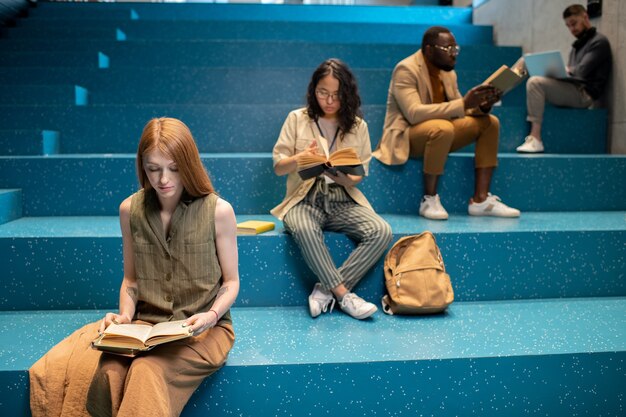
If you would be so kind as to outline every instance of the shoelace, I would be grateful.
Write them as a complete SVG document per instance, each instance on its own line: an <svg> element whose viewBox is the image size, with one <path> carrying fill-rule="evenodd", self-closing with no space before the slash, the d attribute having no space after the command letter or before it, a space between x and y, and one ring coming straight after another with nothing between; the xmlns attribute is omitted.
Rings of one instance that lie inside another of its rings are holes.
<svg viewBox="0 0 626 417"><path fill-rule="evenodd" d="M333 311L336 301L334 297L332 297L329 299L322 299L314 297L312 298L317 302L318 302L321 307L322 312L326 313L328 311L328 307L330 304L330 314Z"/></svg>
<svg viewBox="0 0 626 417"><path fill-rule="evenodd" d="M335 298L331 298L331 300L324 305L323 304L322 311L325 313L327 311L328 307L329 304L330 306L330 312L331 314L333 310L336 302Z"/></svg>
<svg viewBox="0 0 626 417"><path fill-rule="evenodd" d="M352 293L348 293L343 298L341 303L342 307L346 305L349 302L352 306L353 310L357 308L357 302L361 301L362 302L365 300L360 299L356 294Z"/></svg>

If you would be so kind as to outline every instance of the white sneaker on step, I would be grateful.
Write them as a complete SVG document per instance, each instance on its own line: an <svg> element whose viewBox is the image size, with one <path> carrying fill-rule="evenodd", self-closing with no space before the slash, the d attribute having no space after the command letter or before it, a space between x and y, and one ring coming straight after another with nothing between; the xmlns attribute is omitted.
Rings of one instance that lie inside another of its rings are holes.
<svg viewBox="0 0 626 417"><path fill-rule="evenodd" d="M432 196L428 195L424 195L420 204L419 213L422 216L429 219L438 220L444 220L448 219L448 213L442 205L439 197L437 193L436 195Z"/></svg>
<svg viewBox="0 0 626 417"><path fill-rule="evenodd" d="M377 311L377 306L372 303L366 301L361 298L354 293L350 292L345 295L344 296L339 303L340 308L346 313L354 318L359 319L364 319L369 317Z"/></svg>
<svg viewBox="0 0 626 417"><path fill-rule="evenodd" d="M518 209L512 208L501 202L501 199L497 196L493 195L489 193L485 201L478 203L471 201L468 207L468 214L475 216L483 216L506 217L510 218L519 217L521 213Z"/></svg>
<svg viewBox="0 0 626 417"><path fill-rule="evenodd" d="M524 143L516 148L517 152L524 153L540 153L544 151L543 142L531 135L528 135L525 139Z"/></svg>
<svg viewBox="0 0 626 417"><path fill-rule="evenodd" d="M333 309L335 304L335 298L331 292L323 289L320 283L316 283L312 292L308 298L310 315L314 318L318 316L323 312L327 312L330 305L330 313Z"/></svg>

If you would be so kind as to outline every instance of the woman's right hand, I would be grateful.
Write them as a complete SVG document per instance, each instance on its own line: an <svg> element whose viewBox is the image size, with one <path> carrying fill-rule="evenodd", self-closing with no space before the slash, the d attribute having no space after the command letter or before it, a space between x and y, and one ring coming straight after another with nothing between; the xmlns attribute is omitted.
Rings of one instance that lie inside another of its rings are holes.
<svg viewBox="0 0 626 417"><path fill-rule="evenodd" d="M295 160L298 161L301 156L306 155L313 155L317 154L318 147L317 146L317 141L313 140L306 149L299 153L294 156L298 159Z"/></svg>
<svg viewBox="0 0 626 417"><path fill-rule="evenodd" d="M127 315L121 314L117 314L109 312L110 313L106 313L105 317L102 319L101 324L99 329L99 333L103 333L106 328L112 323L119 324L126 324L131 323L131 319Z"/></svg>

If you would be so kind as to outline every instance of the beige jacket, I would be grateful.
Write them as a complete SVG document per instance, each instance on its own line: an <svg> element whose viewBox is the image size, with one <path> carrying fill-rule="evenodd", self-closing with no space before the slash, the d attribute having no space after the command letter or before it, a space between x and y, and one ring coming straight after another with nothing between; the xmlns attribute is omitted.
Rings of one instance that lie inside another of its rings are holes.
<svg viewBox="0 0 626 417"><path fill-rule="evenodd" d="M380 161L389 165L405 164L409 157L410 144L408 135L410 127L425 121L435 119L443 119L447 120L464 117L465 113L463 98L458 88L456 71L445 72L441 70L440 75L448 102L432 104L432 90L428 70L421 49L414 54L406 58L397 64L393 72L388 92L387 105L382 138L373 154Z"/></svg>
<svg viewBox="0 0 626 417"><path fill-rule="evenodd" d="M281 130L280 135L273 149L273 162L274 166L281 160L294 155L306 149L313 140L317 141L317 145L328 157L330 144L327 139L321 136L314 121L306 114L306 108L301 108L290 112ZM337 139L337 149L351 147L355 149L365 169L365 175L367 175L371 154L371 146L367 123L359 118L355 127L341 139ZM315 178L303 181L296 171L287 175L287 188L285 197L281 203L270 211L272 215L282 220L288 211L305 197L315 182ZM365 196L355 187L346 187L346 193L358 204L372 209Z"/></svg>

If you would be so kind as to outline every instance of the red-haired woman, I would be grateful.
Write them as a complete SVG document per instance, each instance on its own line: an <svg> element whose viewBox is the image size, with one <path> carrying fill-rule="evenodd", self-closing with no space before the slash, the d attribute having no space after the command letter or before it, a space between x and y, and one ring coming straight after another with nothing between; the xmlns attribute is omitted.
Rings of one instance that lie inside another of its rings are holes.
<svg viewBox="0 0 626 417"><path fill-rule="evenodd" d="M239 280L235 214L230 204L218 197L202 164L191 132L183 122L170 118L151 119L144 128L138 148L136 163L141 189L123 201L120 206L124 266L118 313L107 313L103 319L80 329L52 349L30 369L31 391L31 408L33 417L60 415L137 417L142 416L178 416L194 391L204 379L223 365L234 342L234 334L229 311L239 291ZM153 323L183 319L194 336L162 345L133 359L89 349L90 342L111 323Z"/></svg>

